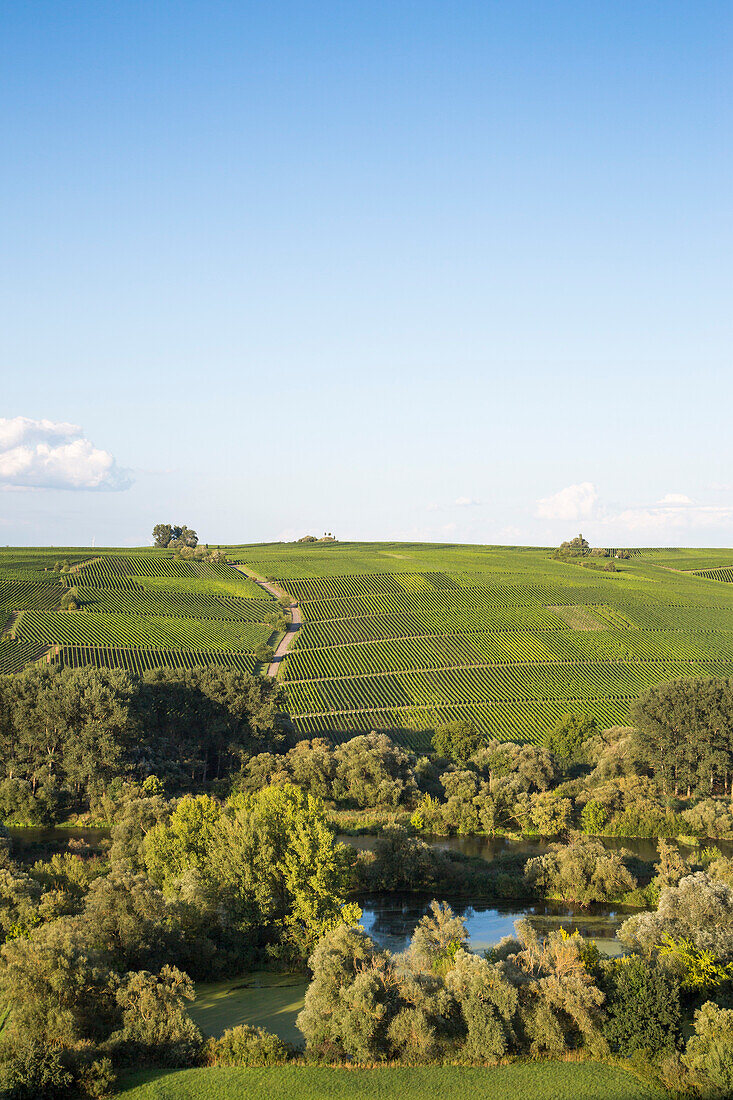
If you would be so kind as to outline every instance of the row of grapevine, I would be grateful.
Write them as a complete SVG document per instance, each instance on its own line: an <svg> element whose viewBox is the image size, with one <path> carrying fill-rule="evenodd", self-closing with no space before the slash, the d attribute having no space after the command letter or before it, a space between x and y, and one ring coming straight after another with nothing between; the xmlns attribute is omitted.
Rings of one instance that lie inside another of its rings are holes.
<svg viewBox="0 0 733 1100"><path fill-rule="evenodd" d="M421 615L387 614L336 620L306 621L298 639L298 650L346 645L354 643L435 634L447 634L480 631L502 632L529 631L540 633L567 631L568 627L559 615L542 606L502 610L488 615L482 609L436 612ZM733 610L725 608L673 607L628 607L619 616L616 624L604 609L592 609L594 615L607 619L609 630L613 627L626 631L631 627L647 631L726 632L733 630Z"/></svg>
<svg viewBox="0 0 733 1100"><path fill-rule="evenodd" d="M163 664L179 667L218 663L247 670L254 669L253 649L271 637L272 629L265 621L277 604L245 574L224 563L175 559L167 553L130 551L74 552L62 548L30 551L0 550L0 628L11 613L18 612L16 619L9 619L13 637L3 640L0 671L16 672L51 648L54 661L70 665L90 664L119 665L137 671ZM76 587L82 610L58 611L66 589ZM72 571L64 573L52 569L57 561L69 563Z"/></svg>
<svg viewBox="0 0 733 1100"><path fill-rule="evenodd" d="M617 608L629 619L633 619L634 624L642 629L674 629L690 631L724 631L733 629L733 607L721 606L690 606L658 603L645 605L640 602L633 603L617 603Z"/></svg>
<svg viewBox="0 0 733 1100"><path fill-rule="evenodd" d="M162 554L149 554L151 555L119 556L110 556L98 557L82 567L79 571L83 576L83 583L103 583L105 577L114 576L161 576L190 574L189 562L175 560Z"/></svg>
<svg viewBox="0 0 733 1100"><path fill-rule="evenodd" d="M555 700L590 697L635 697L650 686L678 678L730 675L733 671L733 662L724 660L664 661L569 664L521 664L411 671L361 677L288 682L287 688L291 711L295 715L317 714L326 712L420 705L441 706L494 699L508 701L537 700Z"/></svg>
<svg viewBox="0 0 733 1100"><path fill-rule="evenodd" d="M695 575L706 579L720 581L727 583L733 583L733 568L728 567L695 571Z"/></svg>
<svg viewBox="0 0 733 1100"><path fill-rule="evenodd" d="M46 647L30 642L17 641L5 635L0 635L0 674L4 675L18 673L29 664L39 660L45 652Z"/></svg>
<svg viewBox="0 0 733 1100"><path fill-rule="evenodd" d="M89 666L125 669L129 672L139 674L152 669L166 667L180 669L216 666L231 668L250 673L255 669L255 659L252 653L225 649L203 650L186 649L117 648L106 646L91 647L87 646L56 646L49 652L48 661L63 667L76 668Z"/></svg>
<svg viewBox="0 0 733 1100"><path fill-rule="evenodd" d="M79 574L95 583L104 584L104 579L111 576L144 578L149 577L170 577L228 579L234 576L246 587L248 579L245 575L226 563L200 561L189 559L176 559L161 553L147 555L115 556L103 556L90 560L78 570Z"/></svg>
<svg viewBox="0 0 733 1100"><path fill-rule="evenodd" d="M608 597L608 591L601 586L589 584L587 577L571 578L562 583L538 583L533 579L522 579L513 584L475 584L471 586L437 587L429 584L417 585L415 575L398 575L379 574L368 577L355 577L318 578L312 581L290 581L279 578L278 583L302 603L343 601L348 616L350 606L369 606L374 610L391 610L403 605L412 606L417 603L422 607L457 606L477 601L486 606L507 607L529 603L553 604L569 602L565 597L571 592L573 603L604 603ZM411 588L404 583L404 576L408 576L413 583Z"/></svg>
<svg viewBox="0 0 733 1100"><path fill-rule="evenodd" d="M308 603L301 605L303 617L311 632L349 630L349 623L364 622L364 630L370 631L369 620L379 620L418 623L417 633L439 632L464 628L473 629L538 629L565 628L566 624L561 616L539 603L505 608L482 604L480 600L437 604L429 607L416 600L412 601L385 603L382 609L351 605L346 608L334 608L332 603L312 605ZM332 615L332 611L344 611L343 615ZM367 633L366 637L378 635Z"/></svg>
<svg viewBox="0 0 733 1100"><path fill-rule="evenodd" d="M492 633L488 631L401 638L323 648L297 648L285 657L283 675L286 681L332 678L375 674L387 671L402 671L464 665L514 663L682 660L733 658L733 631L713 633L688 633L673 631L608 630L588 632L561 631Z"/></svg>
<svg viewBox="0 0 733 1100"><path fill-rule="evenodd" d="M14 634L18 640L41 644L124 647L137 646L157 648L228 649L250 650L269 639L272 628L261 623L227 620L200 620L148 615L115 614L103 612L89 614L83 611L55 612L23 611L16 622Z"/></svg>
<svg viewBox="0 0 733 1100"><path fill-rule="evenodd" d="M97 613L102 611L142 615L146 614L198 618L237 619L260 622L272 608L273 601L213 595L191 591L149 591L145 590L133 591L121 589L78 586L79 599L85 611Z"/></svg>
<svg viewBox="0 0 733 1100"><path fill-rule="evenodd" d="M61 585L46 584L39 582L28 582L10 581L0 578L0 611L14 611L24 609L52 610L58 607L64 591Z"/></svg>
<svg viewBox="0 0 733 1100"><path fill-rule="evenodd" d="M84 587L91 590L96 588L126 592L143 592L147 590L139 579L124 575L117 575L109 573L95 575L89 571L85 570L78 573L61 574L61 581L65 588L78 587Z"/></svg>
<svg viewBox="0 0 733 1100"><path fill-rule="evenodd" d="M7 570L21 569L36 572L53 571L53 566L57 561L61 563L65 562L72 566L78 565L92 557L91 552L79 553L68 552L62 549L54 548L45 553L31 553L15 550L0 549L0 571L4 575Z"/></svg>
<svg viewBox="0 0 733 1100"><path fill-rule="evenodd" d="M313 736L326 735L338 742L352 737L355 733L385 730L398 742L415 751L429 752L431 732L436 726L450 722L469 719L486 737L527 742L541 743L563 715L571 711L582 711L593 715L601 728L628 724L630 699L606 699L585 698L557 701L534 701L522 703L493 702L445 707L377 708L347 715L329 714L295 718L294 723L300 732Z"/></svg>

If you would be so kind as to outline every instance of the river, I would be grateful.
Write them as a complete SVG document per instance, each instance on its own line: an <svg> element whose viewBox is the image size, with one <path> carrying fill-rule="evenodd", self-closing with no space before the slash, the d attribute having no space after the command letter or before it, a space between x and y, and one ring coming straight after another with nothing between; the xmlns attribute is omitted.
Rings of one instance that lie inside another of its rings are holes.
<svg viewBox="0 0 733 1100"><path fill-rule="evenodd" d="M496 944L504 936L514 934L515 921L526 917L541 935L561 927L571 932L577 929L586 937L595 940L601 952L607 955L618 955L622 950L615 932L634 910L621 910L618 906L597 904L584 909L562 903L496 899L485 899L468 904L450 899L451 907L465 920L472 950L479 951ZM406 948L417 923L429 910L430 897L422 897L412 894L380 894L362 897L359 901L363 911L362 926L378 944L393 951L401 951ZM491 861L501 855L518 854L528 858L546 851L552 840L540 838L515 839L503 837L470 836L466 837L425 837L433 847ZM627 850L637 859L651 865L657 860L657 840L653 838L600 838L607 848ZM340 835L339 839L361 850L373 850L378 837ZM733 855L733 841L710 840L708 844L717 846L724 854ZM692 850L680 845L681 852L689 856Z"/></svg>
<svg viewBox="0 0 733 1100"><path fill-rule="evenodd" d="M577 929L585 936L596 940L600 950L609 955L618 954L621 948L615 937L618 927L630 914L614 906L594 905L585 910L560 903L496 899L484 899L470 904L450 900L454 910L465 919L472 950L482 950L496 943L504 936L513 934L515 922L525 916L543 934L560 926L570 931ZM378 944L395 952L405 950L417 923L428 910L431 897L408 894L385 894L360 896L363 927ZM108 829L76 828L63 829L9 827L15 855L25 860L47 857L50 852L68 850L69 840L82 841L94 851L101 851L103 842L110 836ZM546 850L551 841L538 838L513 839L504 837L427 837L428 842L438 849L451 850L490 861L502 854L516 853L529 857ZM657 841L652 838L602 838L605 846L611 848L626 848L636 858L650 864L657 859ZM340 835L338 839L361 850L373 849L377 841L377 837ZM733 841L708 841L728 855L733 855ZM690 849L682 848L683 854L690 854Z"/></svg>

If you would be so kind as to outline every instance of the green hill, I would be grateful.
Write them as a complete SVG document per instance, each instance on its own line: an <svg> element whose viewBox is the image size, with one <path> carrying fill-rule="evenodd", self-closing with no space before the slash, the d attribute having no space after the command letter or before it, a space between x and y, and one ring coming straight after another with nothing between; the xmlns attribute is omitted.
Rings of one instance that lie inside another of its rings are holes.
<svg viewBox="0 0 733 1100"><path fill-rule="evenodd" d="M365 543L243 545L226 549L230 560L258 576L272 578L299 603L303 625L280 669L296 726L301 732L340 740L358 731L386 730L413 747L426 747L435 724L468 717L487 735L539 741L566 711L589 711L604 725L627 722L629 702L647 687L678 677L729 676L733 668L733 550L640 550L627 560L599 559L556 560L547 548ZM230 564L175 560L166 550L1 549L0 554L0 618L6 626L0 649L0 671L15 672L35 659L67 664L119 665L133 671L165 664L186 668L202 662L254 669L254 648L273 637L267 618L276 604L259 585ZM63 595L76 586L81 610L60 610ZM71 572L53 571L58 560L67 561Z"/></svg>
<svg viewBox="0 0 733 1100"><path fill-rule="evenodd" d="M231 548L228 553L254 571L275 578L299 603L304 625L281 670L297 727L304 732L341 737L370 729L399 731L396 737L415 747L426 747L434 725L467 717L488 735L540 741L561 715L571 710L589 711L604 725L627 722L629 702L648 686L681 677L730 675L733 670L733 585L725 583L727 565L733 566L733 550L654 550L635 552L629 560L600 559L554 560L549 550L536 548L401 544L340 544L300 546L278 545ZM703 574L715 568L717 580ZM602 569L611 560L617 571Z"/></svg>

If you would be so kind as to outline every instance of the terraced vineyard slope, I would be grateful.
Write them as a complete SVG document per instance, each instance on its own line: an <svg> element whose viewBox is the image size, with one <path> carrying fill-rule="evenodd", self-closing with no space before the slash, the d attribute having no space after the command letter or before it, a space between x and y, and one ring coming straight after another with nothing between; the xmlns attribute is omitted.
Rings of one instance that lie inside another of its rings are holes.
<svg viewBox="0 0 733 1100"><path fill-rule="evenodd" d="M188 668L198 665L222 665L252 672L255 668L254 649L272 638L272 627L265 621L276 604L257 584L226 563L174 559L168 551L54 549L0 550L0 673L15 673L34 661L46 661L74 667L85 665L122 667L134 672L161 666ZM62 610L64 596L75 587L79 609ZM63 571L54 568L57 562L64 566Z"/></svg>
<svg viewBox="0 0 733 1100"><path fill-rule="evenodd" d="M388 730L413 747L426 747L435 724L468 717L488 735L539 742L566 711L589 711L603 724L627 722L629 702L647 687L673 678L733 674L733 583L733 550L643 550L616 564L616 573L551 559L548 549L386 544L277 545L228 548L229 556L257 573L271 577L298 602L304 624L282 668L294 721L301 732L341 739L357 731Z"/></svg>
<svg viewBox="0 0 733 1100"><path fill-rule="evenodd" d="M425 748L436 724L467 716L488 735L537 741L569 710L587 710L605 724L627 721L629 702L648 686L679 677L733 674L733 550L641 550L616 565L616 573L551 559L550 551L536 548L338 543L313 546L282 544L230 547L228 558L261 578L270 578L298 602L302 624L278 668L296 726L302 733L340 740L358 731L387 730L404 743ZM0 673L14 673L33 662L124 667L133 672L163 666L220 665L254 671L256 646L276 640L268 621L276 607L274 597L232 563L177 560L165 550L0 549ZM73 585L81 609L62 610L63 599ZM54 570L55 562L67 562L64 571Z"/></svg>

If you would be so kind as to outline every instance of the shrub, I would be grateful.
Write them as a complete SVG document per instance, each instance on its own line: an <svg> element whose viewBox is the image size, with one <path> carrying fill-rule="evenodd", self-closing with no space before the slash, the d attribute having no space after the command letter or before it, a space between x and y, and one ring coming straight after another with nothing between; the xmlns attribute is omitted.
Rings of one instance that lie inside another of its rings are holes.
<svg viewBox="0 0 733 1100"><path fill-rule="evenodd" d="M60 1051L38 1039L10 1045L6 1042L0 1049L0 1089L5 1100L31 1100L66 1096L72 1081L72 1075L64 1065Z"/></svg>
<svg viewBox="0 0 733 1100"><path fill-rule="evenodd" d="M193 984L188 976L174 967L165 965L159 974L142 971L128 973L117 993L117 1001L122 1011L122 1028L110 1037L110 1046L134 1065L150 1064L177 1067L191 1066L199 1060L203 1046L203 1037L186 1012L184 1001L194 999Z"/></svg>
<svg viewBox="0 0 733 1100"><path fill-rule="evenodd" d="M607 901L620 896L635 888L636 882L626 867L624 859L629 853L607 851L599 841L581 837L573 839L568 845L552 844L544 855L528 859L525 868L525 880L531 885L543 889L547 896L556 896L570 902L584 906L597 901Z"/></svg>
<svg viewBox="0 0 733 1100"><path fill-rule="evenodd" d="M667 970L637 955L614 961L608 977L606 1008L608 1017L604 1030L605 1035L612 1048L623 1056L628 1056L639 1050L647 1050L654 1054L674 1048L679 1033L681 1021L678 985L673 975Z"/></svg>
<svg viewBox="0 0 733 1100"><path fill-rule="evenodd" d="M730 1097L733 1092L733 1010L724 1009L712 1002L706 1002L695 1014L695 1033L689 1040L682 1060L687 1067L702 1096L706 1098Z"/></svg>
<svg viewBox="0 0 733 1100"><path fill-rule="evenodd" d="M85 1072L80 1078L80 1084L84 1092L92 1098L102 1098L109 1095L116 1081L116 1077L111 1060L107 1058L93 1061Z"/></svg>
<svg viewBox="0 0 733 1100"><path fill-rule="evenodd" d="M681 816L697 835L709 837L726 838L733 836L733 815L730 810L730 804L711 799L704 799L695 806L683 811Z"/></svg>
<svg viewBox="0 0 733 1100"><path fill-rule="evenodd" d="M470 720L460 720L437 727L435 731L432 740L433 747L438 754L447 759L451 759L457 764L465 763L476 753L483 741L483 735L477 731Z"/></svg>
<svg viewBox="0 0 733 1100"><path fill-rule="evenodd" d="M592 799L586 803L581 814L582 831L587 835L595 836L600 834L603 827L607 820L607 813L605 807L600 803Z"/></svg>
<svg viewBox="0 0 733 1100"><path fill-rule="evenodd" d="M268 1032L264 1028L241 1025L225 1031L220 1039L211 1039L207 1045L206 1056L207 1063L212 1066L232 1066L243 1067L277 1065L285 1062L289 1055L289 1048L278 1036Z"/></svg>
<svg viewBox="0 0 733 1100"><path fill-rule="evenodd" d="M562 717L548 736L547 745L551 752L559 759L570 763L579 761L583 759L583 748L584 742L597 733L597 724L593 717L584 713L568 713Z"/></svg>

